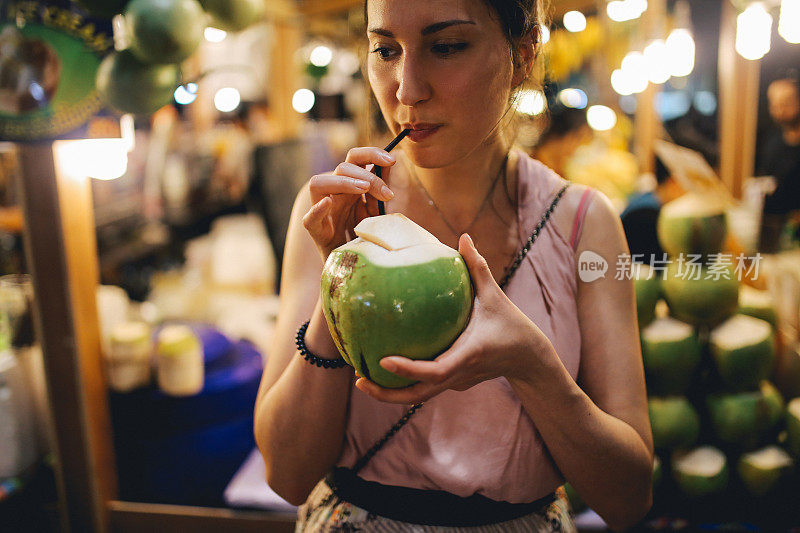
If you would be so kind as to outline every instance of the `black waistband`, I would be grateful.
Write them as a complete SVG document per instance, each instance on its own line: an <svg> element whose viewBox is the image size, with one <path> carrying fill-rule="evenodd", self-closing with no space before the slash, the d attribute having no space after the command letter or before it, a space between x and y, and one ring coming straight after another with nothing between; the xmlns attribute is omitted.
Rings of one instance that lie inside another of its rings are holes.
<svg viewBox="0 0 800 533"><path fill-rule="evenodd" d="M365 480L356 475L352 470L344 468L335 468L324 480L339 498L377 515L395 520L424 525L457 527L478 526L508 521L538 511L555 500L555 492L533 502L520 504L498 501L476 494L466 498L442 491L416 489L407 487L385 485Z"/></svg>

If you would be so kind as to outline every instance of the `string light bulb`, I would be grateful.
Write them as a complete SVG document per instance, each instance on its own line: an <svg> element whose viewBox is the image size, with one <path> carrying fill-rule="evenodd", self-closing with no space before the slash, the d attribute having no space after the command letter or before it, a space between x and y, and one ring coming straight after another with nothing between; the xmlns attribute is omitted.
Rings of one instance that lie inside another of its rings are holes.
<svg viewBox="0 0 800 533"><path fill-rule="evenodd" d="M782 0L779 18L778 33L782 37L788 42L792 44L800 44L800 0Z"/></svg>
<svg viewBox="0 0 800 533"><path fill-rule="evenodd" d="M760 2L755 2L747 7L737 18L737 24L735 46L737 52L743 57L749 60L761 59L770 49L773 18L767 11L764 5Z"/></svg>

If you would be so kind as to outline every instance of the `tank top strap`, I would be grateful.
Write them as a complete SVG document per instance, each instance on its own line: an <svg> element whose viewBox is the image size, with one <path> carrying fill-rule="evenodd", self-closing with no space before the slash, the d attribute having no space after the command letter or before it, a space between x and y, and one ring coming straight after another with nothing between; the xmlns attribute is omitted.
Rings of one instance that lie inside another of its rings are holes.
<svg viewBox="0 0 800 533"><path fill-rule="evenodd" d="M581 236L586 213L594 196L594 189L587 188L583 193L574 219L570 239L570 245L574 252L576 250Z"/></svg>

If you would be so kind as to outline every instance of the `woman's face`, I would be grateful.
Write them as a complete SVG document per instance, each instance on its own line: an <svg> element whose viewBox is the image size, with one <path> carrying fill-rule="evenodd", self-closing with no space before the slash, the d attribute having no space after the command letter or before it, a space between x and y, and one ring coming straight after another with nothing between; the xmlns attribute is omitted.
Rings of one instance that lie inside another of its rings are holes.
<svg viewBox="0 0 800 533"><path fill-rule="evenodd" d="M413 129L404 148L416 165L429 168L445 166L465 156L489 137L496 135L498 123L507 109L512 83L513 70L509 45L497 20L488 6L480 0L369 0L367 4L367 33L369 41L368 78L387 124L395 134L406 128Z"/></svg>

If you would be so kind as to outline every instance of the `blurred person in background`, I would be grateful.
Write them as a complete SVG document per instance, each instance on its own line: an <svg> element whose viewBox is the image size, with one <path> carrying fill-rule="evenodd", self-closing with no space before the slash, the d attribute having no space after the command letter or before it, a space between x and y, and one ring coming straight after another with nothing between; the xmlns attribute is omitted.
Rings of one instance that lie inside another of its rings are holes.
<svg viewBox="0 0 800 533"><path fill-rule="evenodd" d="M780 249L780 238L788 219L800 209L800 85L797 78L783 78L774 81L768 86L767 96L770 116L779 128L767 142L764 147L758 174L775 177L776 189L764 199L759 249L764 252L773 253Z"/></svg>
<svg viewBox="0 0 800 533"><path fill-rule="evenodd" d="M664 252L658 241L657 234L657 223L661 208L666 203L677 198L685 192L658 157L655 157L655 174L656 186L653 190L633 194L629 199L628 204L621 214L622 224L630 250L631 256L635 259L645 263L652 264L654 259L659 260L663 258Z"/></svg>

